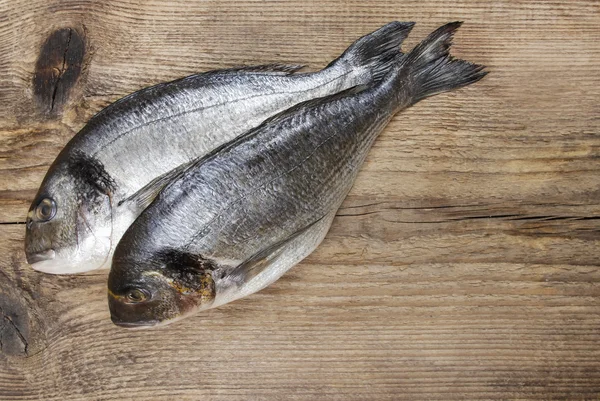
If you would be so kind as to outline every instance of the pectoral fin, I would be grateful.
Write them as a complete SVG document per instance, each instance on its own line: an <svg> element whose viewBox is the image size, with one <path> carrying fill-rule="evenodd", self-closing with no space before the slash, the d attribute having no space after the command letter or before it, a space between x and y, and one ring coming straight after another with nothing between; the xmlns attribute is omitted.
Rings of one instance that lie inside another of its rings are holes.
<svg viewBox="0 0 600 401"><path fill-rule="evenodd" d="M188 163L183 164L172 170L158 177L151 181L145 186L129 197L123 200L118 204L120 206L125 203L129 203L133 205L135 209L141 211L147 208L161 191L167 185L196 162L196 159Z"/></svg>
<svg viewBox="0 0 600 401"><path fill-rule="evenodd" d="M287 245L299 236L305 233L327 216L323 216L316 220L282 240L258 252L237 266L232 273L233 276L236 276L234 280L241 282L247 282L273 263L286 249Z"/></svg>

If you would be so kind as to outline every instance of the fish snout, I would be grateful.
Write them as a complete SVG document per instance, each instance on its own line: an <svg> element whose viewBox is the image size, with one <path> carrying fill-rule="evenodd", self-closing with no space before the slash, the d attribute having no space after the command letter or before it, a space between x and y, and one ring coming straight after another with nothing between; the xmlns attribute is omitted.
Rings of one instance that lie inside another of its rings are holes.
<svg viewBox="0 0 600 401"><path fill-rule="evenodd" d="M111 321L117 326L130 329L139 329L148 328L154 326L158 324L158 321L154 321L134 322L121 320L113 315L111 317Z"/></svg>
<svg viewBox="0 0 600 401"><path fill-rule="evenodd" d="M122 302L123 295L115 295L109 288L108 295L108 304L112 322L117 326L130 329L138 329L151 327L157 325L159 321L150 316L146 316L147 308L144 303L138 304L126 304Z"/></svg>
<svg viewBox="0 0 600 401"><path fill-rule="evenodd" d="M54 259L56 256L56 252L52 249L46 249L46 250L35 252L26 251L26 257L27 263L31 265L40 262Z"/></svg>
<svg viewBox="0 0 600 401"><path fill-rule="evenodd" d="M35 223L31 218L31 216L27 216L27 225L25 235L25 251L27 263L31 265L39 262L51 260L57 256L51 242L47 240L47 236L37 227L32 227Z"/></svg>

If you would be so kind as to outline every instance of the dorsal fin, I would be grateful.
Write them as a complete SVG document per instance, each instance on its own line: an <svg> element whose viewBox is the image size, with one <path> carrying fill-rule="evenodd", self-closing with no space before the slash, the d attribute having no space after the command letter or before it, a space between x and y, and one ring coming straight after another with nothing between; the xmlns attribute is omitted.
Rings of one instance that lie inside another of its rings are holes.
<svg viewBox="0 0 600 401"><path fill-rule="evenodd" d="M333 94L308 100L297 104L265 120L258 128L278 121L286 117L291 114L303 109L311 108L320 104L331 102L348 96L355 95L362 92L368 88L368 85L357 85ZM254 129L250 131L251 133Z"/></svg>
<svg viewBox="0 0 600 401"><path fill-rule="evenodd" d="M220 153L235 146L254 134L267 124L272 123L284 118L288 115L304 108L308 108L321 103L325 103L334 100L359 93L368 88L368 85L358 85L328 96L321 97L302 102L291 107L265 120L258 126L247 131L231 141L223 144L210 152L186 164L184 168L180 172L190 168L190 169L203 163ZM129 199L138 196L136 192L136 195L132 195ZM145 189L143 189L137 192L140 192Z"/></svg>

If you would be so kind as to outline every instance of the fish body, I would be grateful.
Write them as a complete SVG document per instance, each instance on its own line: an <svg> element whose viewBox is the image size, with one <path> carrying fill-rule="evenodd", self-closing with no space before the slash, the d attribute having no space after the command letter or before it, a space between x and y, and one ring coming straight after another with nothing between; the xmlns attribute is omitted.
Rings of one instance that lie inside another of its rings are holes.
<svg viewBox="0 0 600 401"><path fill-rule="evenodd" d="M460 24L452 23L438 29L408 55L397 57L395 67L381 80L366 87L357 87L338 94L300 104L269 120L201 160L168 185L127 231L117 247L108 281L110 311L114 323L124 326L139 326L167 323L203 309L215 307L255 292L271 283L314 250L325 236L336 212L351 188L372 144L394 114L428 96L472 83L484 77L483 67L449 57L448 51L453 33Z"/></svg>
<svg viewBox="0 0 600 401"><path fill-rule="evenodd" d="M51 166L28 212L25 248L28 262L37 270L49 273L74 273L110 266L112 251L124 232L162 187L183 170L187 165L274 115L300 102L335 93L356 85L367 84L386 73L408 31L406 23L394 22L356 41L336 60L319 72L291 75L298 67L280 66L266 66L209 72L141 90L114 103L96 115L66 146Z"/></svg>

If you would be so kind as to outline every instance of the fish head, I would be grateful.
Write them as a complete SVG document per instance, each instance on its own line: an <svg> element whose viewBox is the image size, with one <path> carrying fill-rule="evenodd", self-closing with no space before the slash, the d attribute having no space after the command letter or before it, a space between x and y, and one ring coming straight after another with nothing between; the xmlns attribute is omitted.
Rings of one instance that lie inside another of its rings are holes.
<svg viewBox="0 0 600 401"><path fill-rule="evenodd" d="M71 157L68 162L56 163L52 165L30 207L26 223L25 250L27 261L35 270L47 273L60 274L84 272L102 267L107 263L111 251L112 217L112 187L110 182L99 177L98 166L89 167L82 164L86 161Z"/></svg>
<svg viewBox="0 0 600 401"><path fill-rule="evenodd" d="M122 242L116 250L108 280L108 301L112 322L119 326L129 328L141 328L168 324L181 319L203 309L209 308L216 296L216 288L211 264L205 260L178 252L169 251L147 258L121 257Z"/></svg>

